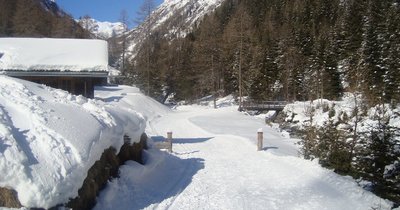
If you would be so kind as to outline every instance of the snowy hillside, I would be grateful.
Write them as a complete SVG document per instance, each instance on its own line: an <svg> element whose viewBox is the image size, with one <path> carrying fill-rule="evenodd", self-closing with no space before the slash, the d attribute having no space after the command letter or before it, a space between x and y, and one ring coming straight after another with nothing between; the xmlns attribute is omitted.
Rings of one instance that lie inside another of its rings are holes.
<svg viewBox="0 0 400 210"><path fill-rule="evenodd" d="M165 0L152 14L150 18L145 23L140 25L129 32L128 33L128 38L130 43L128 49L132 56L135 56L141 45L141 43L145 37L145 30L149 27L148 24L150 24L151 32L152 34L159 30L163 32L165 37L171 38L184 36L191 31L193 27L205 15L212 11L219 6L220 6L223 0Z"/></svg>
<svg viewBox="0 0 400 210"><path fill-rule="evenodd" d="M74 96L64 91L58 90L41 85L0 75L0 187L14 189L18 194L18 198L24 207L40 207L47 208L68 202L70 198L76 197L89 169L100 157L105 149L111 146L119 150L124 143L123 135L129 135L133 141L138 141L145 128L144 120L141 115L130 109L121 109L99 101L87 99L81 96Z"/></svg>

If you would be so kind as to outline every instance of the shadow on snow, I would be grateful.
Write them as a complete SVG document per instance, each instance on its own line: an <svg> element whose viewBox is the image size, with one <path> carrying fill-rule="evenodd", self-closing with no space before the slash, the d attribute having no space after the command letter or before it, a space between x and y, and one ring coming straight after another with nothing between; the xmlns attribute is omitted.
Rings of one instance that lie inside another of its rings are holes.
<svg viewBox="0 0 400 210"><path fill-rule="evenodd" d="M202 143L211 139L215 137L208 137L206 138L173 138L172 142L174 143L172 144L187 144L198 143ZM151 139L155 142L165 142L166 140L167 139L163 136L152 136Z"/></svg>
<svg viewBox="0 0 400 210"><path fill-rule="evenodd" d="M197 158L183 159L165 152L156 151L151 149L148 151L144 151L145 165L141 166L134 162L130 161L127 164L128 169L126 169L124 177L129 177L126 181L127 187L133 191L127 194L123 193L118 199L118 206L116 209L129 209L133 210L147 208L156 209L159 203L161 203L165 200L172 199L171 205L174 199L189 186L193 178L200 170L204 169L204 159ZM115 209L116 206L99 206L99 209ZM161 208L169 208L164 206Z"/></svg>

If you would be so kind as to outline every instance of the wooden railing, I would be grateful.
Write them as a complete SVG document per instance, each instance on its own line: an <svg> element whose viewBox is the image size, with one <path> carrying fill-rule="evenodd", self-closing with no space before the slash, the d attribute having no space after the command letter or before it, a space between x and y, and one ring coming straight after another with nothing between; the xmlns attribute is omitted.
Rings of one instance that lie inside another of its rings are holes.
<svg viewBox="0 0 400 210"><path fill-rule="evenodd" d="M263 101L259 102L253 101L247 101L243 102L243 109L246 110L255 110L259 111L266 110L266 111L271 110L279 111L283 110L287 103L286 101Z"/></svg>

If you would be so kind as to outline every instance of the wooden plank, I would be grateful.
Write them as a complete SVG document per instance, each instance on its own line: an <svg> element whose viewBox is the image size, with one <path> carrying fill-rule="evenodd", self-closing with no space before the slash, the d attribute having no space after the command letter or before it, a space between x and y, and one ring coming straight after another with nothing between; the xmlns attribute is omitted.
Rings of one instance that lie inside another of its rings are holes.
<svg viewBox="0 0 400 210"><path fill-rule="evenodd" d="M264 111L265 110L274 110L279 111L283 110L287 103L286 101L266 101L262 102L244 102L243 107L243 109L248 110Z"/></svg>

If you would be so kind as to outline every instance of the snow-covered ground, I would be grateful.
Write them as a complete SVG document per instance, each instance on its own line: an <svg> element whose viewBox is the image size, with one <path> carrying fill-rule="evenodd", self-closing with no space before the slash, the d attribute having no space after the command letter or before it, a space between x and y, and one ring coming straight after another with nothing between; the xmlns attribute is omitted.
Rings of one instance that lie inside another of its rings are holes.
<svg viewBox="0 0 400 210"><path fill-rule="evenodd" d="M240 113L235 106L222 106L216 109L206 106L181 106L172 111L143 95L137 89L120 86L112 88L102 88L96 96L112 104L124 107L133 107L148 118L146 131L155 141L163 139L167 131L173 131L173 153L169 154L152 148L145 152L146 165L130 162L120 169L120 178L110 182L105 190L100 195L95 209L308 209L390 209L391 202L384 200L361 188L352 178L340 176L319 166L316 161L312 162L298 157L296 141L265 125L264 120ZM257 152L255 139L258 128L264 130L264 150Z"/></svg>
<svg viewBox="0 0 400 210"><path fill-rule="evenodd" d="M142 115L130 109L122 109L99 101L87 99L81 96L75 96L61 90L57 90L46 86L0 75L0 187L10 188L15 190L22 205L28 207L38 207L47 208L68 202L70 198L75 198L78 194L78 190L82 185L88 170L100 157L104 150L111 146L118 150L124 143L123 135L129 135L134 142L139 139L145 128L145 122Z"/></svg>

